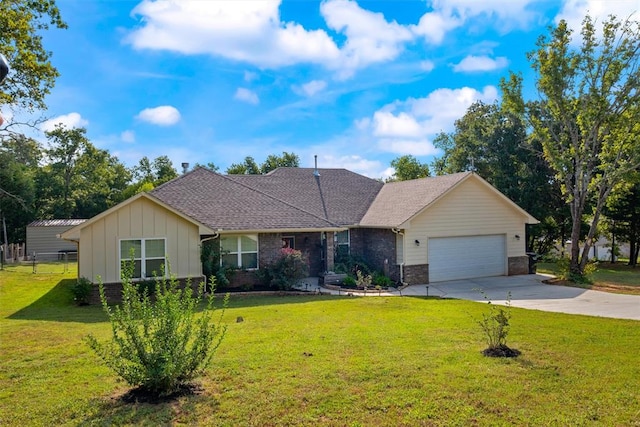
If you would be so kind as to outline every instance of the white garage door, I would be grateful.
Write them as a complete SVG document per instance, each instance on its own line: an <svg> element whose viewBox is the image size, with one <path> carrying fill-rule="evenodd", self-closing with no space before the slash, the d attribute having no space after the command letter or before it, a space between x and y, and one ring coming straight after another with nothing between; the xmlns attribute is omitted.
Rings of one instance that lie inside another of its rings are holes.
<svg viewBox="0 0 640 427"><path fill-rule="evenodd" d="M488 235L486 236L458 237L438 238L430 238L428 246L429 272L429 281L433 282L495 276L506 274L506 260L505 235Z"/></svg>

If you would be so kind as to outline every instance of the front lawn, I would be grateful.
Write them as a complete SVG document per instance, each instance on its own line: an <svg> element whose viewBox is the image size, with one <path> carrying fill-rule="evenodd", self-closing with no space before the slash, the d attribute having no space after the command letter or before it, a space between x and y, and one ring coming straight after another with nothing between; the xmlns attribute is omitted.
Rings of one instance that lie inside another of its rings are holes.
<svg viewBox="0 0 640 427"><path fill-rule="evenodd" d="M233 298L224 318L230 327L198 395L181 397L175 401L157 404L127 404L118 399L128 389L111 375L81 339L89 333L106 339L111 329L99 307L75 307L67 291L73 282L72 274L39 275L10 268L0 272L0 426L49 425L162 425L265 426L286 425L385 426L447 425L640 425L639 361L640 322L513 309L512 330L507 344L523 352L517 359L495 359L482 357L483 338L475 322L488 307L483 304L465 301L404 297L342 297L318 296Z"/></svg>
<svg viewBox="0 0 640 427"><path fill-rule="evenodd" d="M633 294L640 294L640 267L632 267L623 262L618 262L614 264L607 262L599 262L596 271L589 277L593 283L589 285L585 284L577 285L583 288L622 293ZM556 263L537 263L537 271L541 273L559 275L559 270ZM569 282L565 284L571 285Z"/></svg>

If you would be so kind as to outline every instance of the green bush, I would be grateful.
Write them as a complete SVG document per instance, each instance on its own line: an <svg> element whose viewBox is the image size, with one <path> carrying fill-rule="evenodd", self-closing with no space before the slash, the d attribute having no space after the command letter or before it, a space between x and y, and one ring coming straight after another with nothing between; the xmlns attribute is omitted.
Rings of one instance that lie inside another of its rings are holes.
<svg viewBox="0 0 640 427"><path fill-rule="evenodd" d="M585 285L592 284L591 276L597 269L597 261L591 261L587 262L584 270L584 274L580 275L570 271L570 259L567 257L563 257L558 259L556 263L558 268L559 278L563 280L568 280L577 284L581 284Z"/></svg>
<svg viewBox="0 0 640 427"><path fill-rule="evenodd" d="M357 270L356 273L356 287L365 289L371 287L372 281L372 276L367 274L366 276L361 270Z"/></svg>
<svg viewBox="0 0 640 427"><path fill-rule="evenodd" d="M346 287L356 287L356 282L355 278L351 277L352 276L348 276L343 279L342 284Z"/></svg>
<svg viewBox="0 0 640 427"><path fill-rule="evenodd" d="M337 255L334 265L334 271L337 273L345 273L351 275L355 277L358 271L362 271L366 275L373 273L371 269L363 258L346 254L348 255Z"/></svg>
<svg viewBox="0 0 640 427"><path fill-rule="evenodd" d="M226 326L220 325L228 300L228 294L225 298L222 311L216 322L214 318L213 292L207 297L205 311L196 315L200 302L204 299L204 283L194 292L189 282L182 288L175 278L157 278L154 302L150 297L149 292L139 288L131 282L133 262L125 262L122 281L123 289L121 306L110 307L107 302L103 284L99 286L102 305L112 325L112 341L103 343L90 334L86 339L88 344L114 372L132 386L157 397L169 395L199 376L210 363L226 332Z"/></svg>
<svg viewBox="0 0 640 427"><path fill-rule="evenodd" d="M77 305L88 305L91 294L93 289L93 285L90 280L84 277L80 277L73 286L71 290L75 301Z"/></svg>
<svg viewBox="0 0 640 427"><path fill-rule="evenodd" d="M309 269L307 258L298 250L287 248L283 248L279 258L272 263L261 268L260 276L264 283L273 288L281 290L289 290L293 288L298 281L308 276Z"/></svg>
<svg viewBox="0 0 640 427"><path fill-rule="evenodd" d="M383 288L387 288L391 286L394 284L393 280L389 277L379 273L374 273L372 283L376 286L382 287Z"/></svg>
<svg viewBox="0 0 640 427"><path fill-rule="evenodd" d="M486 356L501 357L514 357L520 354L519 350L510 349L506 343L510 325L511 313L511 303L510 305L511 296L510 291L507 295L507 302L506 306L497 306L492 303L484 292L480 291L487 302L489 308L488 312L482 314L482 319L476 321L483 332L488 346L483 352Z"/></svg>

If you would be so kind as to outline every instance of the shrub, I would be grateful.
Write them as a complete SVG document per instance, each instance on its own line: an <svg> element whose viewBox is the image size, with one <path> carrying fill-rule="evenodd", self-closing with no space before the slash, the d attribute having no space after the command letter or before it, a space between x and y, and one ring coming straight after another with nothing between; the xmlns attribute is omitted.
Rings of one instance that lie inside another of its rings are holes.
<svg viewBox="0 0 640 427"><path fill-rule="evenodd" d="M92 293L93 285L90 280L84 277L80 277L76 282L71 289L75 301L77 305L89 305L89 299Z"/></svg>
<svg viewBox="0 0 640 427"><path fill-rule="evenodd" d="M511 296L510 291L507 295L507 306L497 306L492 303L484 292L480 291L487 302L489 308L488 312L482 314L482 319L477 321L483 332L488 346L482 353L488 356L501 357L513 357L520 354L519 350L510 349L506 344L507 337L509 330L511 314L511 306L510 302Z"/></svg>
<svg viewBox="0 0 640 427"><path fill-rule="evenodd" d="M591 275L596 271L597 267L597 261L591 261L587 262L584 270L584 274L580 275L570 271L570 259L567 257L562 257L557 260L557 265L559 274L559 278L563 280L568 280L577 284L581 284L585 285L592 284Z"/></svg>
<svg viewBox="0 0 640 427"><path fill-rule="evenodd" d="M102 305L112 325L112 340L103 344L90 334L86 339L88 344L114 372L132 386L155 397L167 396L180 389L202 373L210 363L226 332L226 326L221 326L221 320L228 301L228 294L225 298L222 311L218 320L214 320L213 292L207 297L206 309L196 316L196 311L204 296L204 283L194 292L188 281L186 287L180 287L175 277L157 279L154 302L145 288L141 290L131 282L133 262L126 262L122 279L122 304L113 308L107 304L103 283L99 286Z"/></svg>
<svg viewBox="0 0 640 427"><path fill-rule="evenodd" d="M345 287L356 287L356 282L355 278L351 277L352 276L347 276L342 282Z"/></svg>
<svg viewBox="0 0 640 427"><path fill-rule="evenodd" d="M221 256L220 243L218 239L211 239L203 242L201 248L201 260L203 267L203 273L206 278L214 278L216 284L221 287L224 288L229 286L231 278L235 271L232 267L221 265Z"/></svg>
<svg viewBox="0 0 640 427"><path fill-rule="evenodd" d="M376 286L378 286L383 288L387 288L391 286L393 286L394 282L393 281L390 277L384 275L384 274L377 273L372 276L374 277L373 278L372 283Z"/></svg>
<svg viewBox="0 0 640 427"><path fill-rule="evenodd" d="M372 281L372 276L363 274L362 271L358 270L356 272L356 286L359 288L367 288L371 287Z"/></svg>
<svg viewBox="0 0 640 427"><path fill-rule="evenodd" d="M363 258L357 256L349 255L340 255L335 259L334 270L337 273L345 273L350 275L355 276L359 270L366 274L371 274L372 270L371 269Z"/></svg>
<svg viewBox="0 0 640 427"><path fill-rule="evenodd" d="M271 264L262 268L261 275L263 281L270 287L281 290L289 290L293 288L298 281L308 276L309 269L307 258L298 250L287 248L281 249L280 257Z"/></svg>

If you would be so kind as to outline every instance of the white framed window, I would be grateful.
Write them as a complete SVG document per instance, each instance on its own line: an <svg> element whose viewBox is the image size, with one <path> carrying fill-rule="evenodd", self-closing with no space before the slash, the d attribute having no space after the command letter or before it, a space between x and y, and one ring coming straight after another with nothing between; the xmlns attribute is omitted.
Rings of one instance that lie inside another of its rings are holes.
<svg viewBox="0 0 640 427"><path fill-rule="evenodd" d="M258 269L258 235L226 235L220 237L221 259L221 264L229 267L248 269Z"/></svg>
<svg viewBox="0 0 640 427"><path fill-rule="evenodd" d="M133 274L132 279L139 279L160 276L164 265L166 265L166 238L141 238L139 239L120 239L119 249L121 272L122 275L124 263L131 260L133 254Z"/></svg>
<svg viewBox="0 0 640 427"><path fill-rule="evenodd" d="M334 234L336 255L338 258L342 256L346 256L350 254L350 234L348 229L343 231L337 232Z"/></svg>

